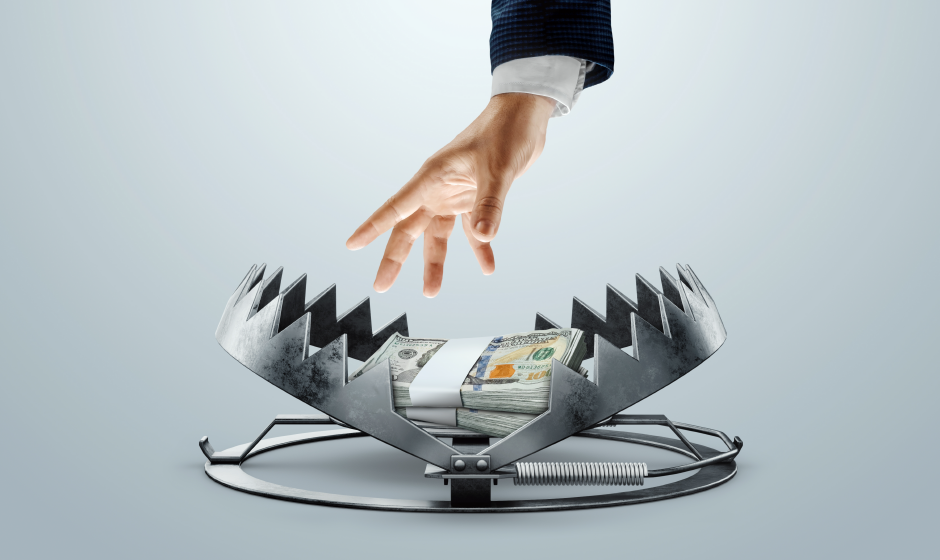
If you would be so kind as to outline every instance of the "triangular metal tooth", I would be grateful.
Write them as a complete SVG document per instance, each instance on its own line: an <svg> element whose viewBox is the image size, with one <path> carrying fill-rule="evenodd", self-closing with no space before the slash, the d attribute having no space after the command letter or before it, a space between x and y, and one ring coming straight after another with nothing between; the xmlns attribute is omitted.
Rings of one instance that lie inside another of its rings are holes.
<svg viewBox="0 0 940 560"><path fill-rule="evenodd" d="M278 326L278 333L305 314L305 307L304 303L306 283L306 274L303 274L289 286L279 294L281 298Z"/></svg>
<svg viewBox="0 0 940 560"><path fill-rule="evenodd" d="M689 305L686 313L695 321L703 320L709 316L709 307L705 300L695 293L692 288L688 287L683 281L680 286L685 294Z"/></svg>
<svg viewBox="0 0 940 560"><path fill-rule="evenodd" d="M409 337L406 312L397 317L376 331L372 336L373 345L377 350L390 337L394 334L398 333L405 337ZM370 355L376 350L371 350Z"/></svg>
<svg viewBox="0 0 940 560"><path fill-rule="evenodd" d="M680 264L677 264L677 269L679 273L681 281L697 296L701 297L700 293L692 274L691 275L691 270Z"/></svg>
<svg viewBox="0 0 940 560"><path fill-rule="evenodd" d="M614 287L608 283L606 297L606 329L603 336L614 345L622 348L632 344L630 315L638 311L638 305Z"/></svg>
<svg viewBox="0 0 940 560"><path fill-rule="evenodd" d="M345 312L337 317L337 322L343 322L349 320L354 320L351 318L361 316L364 310L369 312L370 315L370 298L367 297L357 303Z"/></svg>
<svg viewBox="0 0 940 560"><path fill-rule="evenodd" d="M696 294L700 296L710 308L715 308L714 302L710 295L689 265L686 265L689 274L694 284L692 287Z"/></svg>
<svg viewBox="0 0 940 560"><path fill-rule="evenodd" d="M647 321L639 315L635 315L632 319L634 334L633 357L638 361L643 362L645 357L645 362L651 361L648 355L648 349L653 348L658 349L666 344L659 339L666 336L658 328ZM656 341L654 344L652 340Z"/></svg>
<svg viewBox="0 0 940 560"><path fill-rule="evenodd" d="M680 274L680 278L676 284L679 289L679 296L682 302L681 310L689 317L693 317L693 311L688 299L689 292L690 290L686 284L681 278L682 273L688 273L682 266L676 266Z"/></svg>
<svg viewBox="0 0 940 560"><path fill-rule="evenodd" d="M543 330L558 329L562 328L560 325L549 319L545 316L538 312L537 311L536 316L534 330Z"/></svg>
<svg viewBox="0 0 940 560"><path fill-rule="evenodd" d="M606 318L595 310L574 296L572 307L572 317L571 322L572 328L576 328L582 330L586 346L586 351L584 359L589 359L593 357L594 353L594 335L600 333L602 334L606 332Z"/></svg>
<svg viewBox="0 0 940 560"><path fill-rule="evenodd" d="M264 263L259 267L253 265L243 289L236 301L237 302L241 300L245 296L256 286L261 279L266 265Z"/></svg>
<svg viewBox="0 0 940 560"><path fill-rule="evenodd" d="M701 296L704 305L704 309L699 309L700 316L716 326L712 334L719 347L727 336L727 332L721 319L715 303L712 297L692 269L688 267L689 272L692 277Z"/></svg>
<svg viewBox="0 0 940 560"><path fill-rule="evenodd" d="M575 316L574 309L578 309L578 318L585 317L590 321L597 321L601 323L606 323L606 316L598 312L575 296L573 299L573 320ZM580 328L579 326L574 328Z"/></svg>
<svg viewBox="0 0 940 560"><path fill-rule="evenodd" d="M400 315L374 333L370 330L372 323L370 301L367 297L337 318L336 312L336 285L334 284L305 304L302 313L309 313L311 317L311 345L322 347L336 339L341 334L348 334L347 352L349 356L358 360L365 360L373 353L393 334L397 332L405 336L409 335L406 314Z"/></svg>
<svg viewBox="0 0 940 560"><path fill-rule="evenodd" d="M342 346L344 341L340 338L327 344L316 353L310 355L307 335L309 328L309 321L304 317L268 341L261 352L255 352L245 358L246 365L262 378L296 398L312 406L316 407L324 397L323 393L326 378L336 378L345 379L347 368Z"/></svg>
<svg viewBox="0 0 940 560"><path fill-rule="evenodd" d="M631 346L631 338L630 315L638 311L638 305L614 287L608 283L606 289L606 316L599 313L578 299L574 297L572 312L572 327L581 329L585 334L586 349L585 360L594 356L594 335L599 334L612 343L621 347Z"/></svg>
<svg viewBox="0 0 940 560"><path fill-rule="evenodd" d="M595 368L596 382L601 391L610 391L612 387L617 385L618 378L634 370L638 361L633 355L622 350L602 337L598 336L595 345L597 352L597 357L595 361Z"/></svg>
<svg viewBox="0 0 940 560"><path fill-rule="evenodd" d="M236 295L235 302L241 299L244 293L246 293L246 286L254 271L256 267L255 265L252 265L248 271L245 276L239 284L234 293Z"/></svg>
<svg viewBox="0 0 940 560"><path fill-rule="evenodd" d="M304 313L309 313L311 317L311 345L322 348L336 339L339 335L336 319L336 285L333 284L304 305Z"/></svg>
<svg viewBox="0 0 940 560"><path fill-rule="evenodd" d="M341 371L334 370L333 374L342 380L342 386L349 383L348 377L350 372L349 368L347 351L348 343L348 338L345 334L341 334L331 341L325 344L316 352L310 355L304 360L312 363L319 362L330 362L333 368L336 368ZM317 397L312 393L317 389L314 385L305 395L301 396L293 395L307 403Z"/></svg>
<svg viewBox="0 0 940 560"><path fill-rule="evenodd" d="M273 274L263 281L261 288L257 293L248 316L249 319L275 299L279 293L281 277L282 277L283 267L279 267Z"/></svg>
<svg viewBox="0 0 940 560"><path fill-rule="evenodd" d="M640 275L636 274L636 280L638 303L638 312L637 314L666 335L669 336L669 328L668 323L665 319L665 311L663 308L663 294Z"/></svg>
<svg viewBox="0 0 940 560"><path fill-rule="evenodd" d="M684 311L682 292L679 287L678 281L661 266L659 269L663 291L663 295L680 309Z"/></svg>
<svg viewBox="0 0 940 560"><path fill-rule="evenodd" d="M251 291L256 286L260 283L264 275L266 268L266 263L262 263L255 271L255 274L250 284L247 289L247 291Z"/></svg>
<svg viewBox="0 0 940 560"><path fill-rule="evenodd" d="M340 331L348 335L348 355L356 360L365 361L374 352L371 325L371 312L370 301L368 297L354 306L337 319L337 324Z"/></svg>

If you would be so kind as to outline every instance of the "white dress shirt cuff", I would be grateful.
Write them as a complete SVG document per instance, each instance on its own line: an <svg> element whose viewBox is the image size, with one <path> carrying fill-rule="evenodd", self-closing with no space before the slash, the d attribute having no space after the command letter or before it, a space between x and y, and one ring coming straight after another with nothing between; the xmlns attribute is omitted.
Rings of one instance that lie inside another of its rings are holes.
<svg viewBox="0 0 940 560"><path fill-rule="evenodd" d="M499 65L493 72L491 97L499 94L516 92L541 95L555 100L557 105L551 117L565 116L572 110L582 91L586 74L594 64L578 58L555 55L542 56L516 59Z"/></svg>

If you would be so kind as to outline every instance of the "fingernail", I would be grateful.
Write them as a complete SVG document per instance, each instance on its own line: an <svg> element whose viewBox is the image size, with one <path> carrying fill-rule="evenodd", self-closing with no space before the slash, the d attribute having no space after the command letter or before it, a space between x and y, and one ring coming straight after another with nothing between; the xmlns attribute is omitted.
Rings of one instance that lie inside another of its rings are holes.
<svg viewBox="0 0 940 560"><path fill-rule="evenodd" d="M476 222L475 227L476 231L483 235L487 236L494 235L496 230L496 227L494 223L486 219L482 219Z"/></svg>

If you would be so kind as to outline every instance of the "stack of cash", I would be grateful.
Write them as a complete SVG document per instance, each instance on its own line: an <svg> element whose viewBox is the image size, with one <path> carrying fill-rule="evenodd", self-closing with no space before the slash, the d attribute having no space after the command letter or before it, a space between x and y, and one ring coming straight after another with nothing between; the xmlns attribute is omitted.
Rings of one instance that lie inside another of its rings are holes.
<svg viewBox="0 0 940 560"><path fill-rule="evenodd" d="M457 409L457 426L498 437L507 435L547 409L550 387L552 360L556 359L568 367L585 374L585 370L580 367L586 348L582 331L570 328L527 332L495 337L470 370L460 388L460 395L463 407ZM389 360L391 373L394 405L400 414L407 417L407 408L412 405L409 390L410 385L420 374L421 369L444 344L447 339L424 339L404 337L396 333L349 378L353 379L378 364Z"/></svg>
<svg viewBox="0 0 940 560"><path fill-rule="evenodd" d="M466 429L494 437L505 437L534 419L538 415L517 413L487 411L463 408L456 408L456 415L457 426ZM395 412L407 418L408 408L397 408Z"/></svg>

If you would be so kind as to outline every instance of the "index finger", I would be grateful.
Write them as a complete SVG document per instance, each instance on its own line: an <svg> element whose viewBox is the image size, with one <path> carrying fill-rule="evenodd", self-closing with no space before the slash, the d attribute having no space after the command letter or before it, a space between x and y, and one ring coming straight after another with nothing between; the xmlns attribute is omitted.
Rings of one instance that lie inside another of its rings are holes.
<svg viewBox="0 0 940 560"><path fill-rule="evenodd" d="M349 250L357 250L368 245L383 233L412 214L424 204L424 198L425 186L428 180L425 174L420 172L415 176L373 213L350 237L345 244Z"/></svg>

